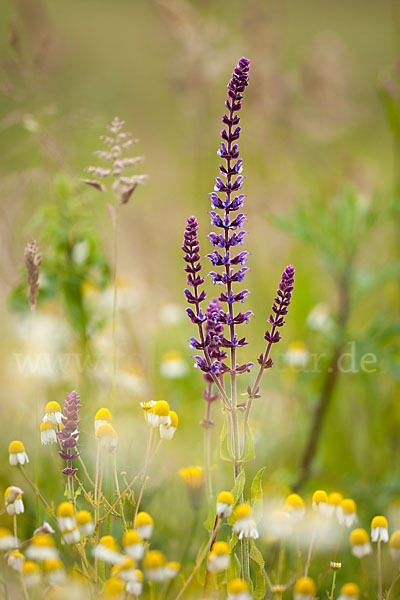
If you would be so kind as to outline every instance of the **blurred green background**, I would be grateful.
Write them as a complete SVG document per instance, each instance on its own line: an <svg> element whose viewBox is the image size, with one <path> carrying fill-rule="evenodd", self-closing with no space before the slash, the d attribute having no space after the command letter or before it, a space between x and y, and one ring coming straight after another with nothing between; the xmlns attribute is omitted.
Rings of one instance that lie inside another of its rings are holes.
<svg viewBox="0 0 400 600"><path fill-rule="evenodd" d="M397 140L400 119L394 5L388 1L321 2L144 0L2 1L0 37L1 54L0 147L2 315L1 367L1 455L6 462L8 441L22 438L33 460L35 433L47 400L63 401L66 391L77 388L83 400L81 448L91 458L95 452L92 419L97 408L109 404L111 374L111 312L108 264L112 269L112 227L105 207L110 198L80 184L107 123L117 114L139 140L133 152L146 158L138 171L149 174L149 182L135 191L129 204L123 207L118 239L120 296L125 301L118 314L119 386L115 418L120 437L120 468L132 472L143 463L144 429L139 400L167 399L180 416L180 428L156 464L143 503L157 518L160 544L179 556L179 534L191 517L177 472L180 467L203 462L203 379L193 368L187 341L194 332L184 312L184 277L180 247L187 216L198 216L203 255L209 251L209 198L218 166L217 150L227 84L235 62L244 54L251 60L251 78L242 113L241 155L244 160L247 222L245 248L251 253L246 286L253 292L245 306L257 315L246 329L250 343L241 355L253 361L263 349L265 325L281 273L289 261L296 266L294 300L275 357L278 366L267 373L251 417L257 458L247 466L251 474L266 464L265 495L286 494L299 476L299 466L336 346L349 353L353 341L358 364L365 352L377 357L376 372L340 373L335 380L310 472L300 491L306 494L319 486L355 497L363 519L388 508L400 491L399 308ZM340 301L340 267L334 261L350 238L356 251L347 288L351 306L346 326L315 332L307 324L307 315L320 303L334 323ZM27 315L23 289L23 247L34 236L44 254L43 269L49 279L33 320ZM84 308L77 315L64 271L66 246L90 238L91 256L76 275ZM217 489L231 484L231 465L219 462L219 434L222 418L214 408L213 477ZM327 353L320 372L291 368L288 362L293 342L308 355ZM58 369L42 363L56 354L90 358L88 368L80 369L74 359ZM50 498L62 499L63 485L41 468L41 485ZM181 354L182 377L166 377L161 370L171 350ZM49 448L38 448L39 463L56 472ZM27 354L39 361L34 369L17 367ZM2 470L1 486L9 485L10 472ZM92 271L100 267L102 275L93 286ZM241 382L243 393L252 378L245 375ZM79 322L87 318L84 335ZM287 224L277 227L277 217Z"/></svg>

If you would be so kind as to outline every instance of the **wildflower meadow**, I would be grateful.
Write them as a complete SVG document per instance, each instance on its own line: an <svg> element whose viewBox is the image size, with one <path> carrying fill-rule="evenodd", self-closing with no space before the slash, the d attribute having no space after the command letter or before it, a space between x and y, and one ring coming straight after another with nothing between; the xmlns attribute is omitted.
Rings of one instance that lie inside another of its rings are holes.
<svg viewBox="0 0 400 600"><path fill-rule="evenodd" d="M343 3L183 0L70 0L3 0L0 25L1 237L1 344L0 597L9 600L197 600L394 600L400 597L400 327L399 317L400 135L400 77L396 41L400 13L394 1Z"/></svg>

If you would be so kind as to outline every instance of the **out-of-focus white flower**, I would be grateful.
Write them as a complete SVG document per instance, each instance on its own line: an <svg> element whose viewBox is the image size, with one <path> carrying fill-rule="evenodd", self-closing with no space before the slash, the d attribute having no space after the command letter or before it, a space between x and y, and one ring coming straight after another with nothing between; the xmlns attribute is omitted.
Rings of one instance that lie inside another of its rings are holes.
<svg viewBox="0 0 400 600"><path fill-rule="evenodd" d="M265 529L268 534L278 537L283 539L289 537L293 532L293 528L294 522L289 513L285 510L277 510L271 512L268 517L265 521Z"/></svg>
<svg viewBox="0 0 400 600"><path fill-rule="evenodd" d="M160 367L160 371L162 376L166 378L172 379L176 379L184 377L188 372L188 365L183 356L180 352L174 350L170 350L163 355Z"/></svg>
<svg viewBox="0 0 400 600"><path fill-rule="evenodd" d="M299 495L294 493L287 496L283 510L289 515L292 520L296 522L301 520L304 518L306 510L305 505L303 498Z"/></svg>
<svg viewBox="0 0 400 600"><path fill-rule="evenodd" d="M40 533L43 533L52 535L56 532L55 531L50 525L48 522L44 521L41 526L34 531L34 535L36 535Z"/></svg>
<svg viewBox="0 0 400 600"><path fill-rule="evenodd" d="M33 537L31 542L26 551L26 555L29 559L42 561L47 560L58 559L58 553L56 548L55 543L51 535L43 533L38 533Z"/></svg>
<svg viewBox="0 0 400 600"><path fill-rule="evenodd" d="M5 490L4 494L4 498L6 510L8 514L12 515L16 514L17 515L24 513L24 506L22 498L23 490L18 487L14 486L10 486Z"/></svg>
<svg viewBox="0 0 400 600"><path fill-rule="evenodd" d="M341 493L337 492L333 492L328 495L328 508L329 516L336 515L339 520L339 514L342 510L340 505L343 500L343 496Z"/></svg>
<svg viewBox="0 0 400 600"><path fill-rule="evenodd" d="M300 577L296 582L294 588L294 600L313 600L317 590L314 582L312 578L308 577Z"/></svg>
<svg viewBox="0 0 400 600"><path fill-rule="evenodd" d="M350 537L350 541L352 548L352 552L355 557L360 558L371 553L372 549L367 532L363 529L359 528L352 531Z"/></svg>
<svg viewBox="0 0 400 600"><path fill-rule="evenodd" d="M225 541L215 542L211 552L208 554L207 563L207 569L211 572L220 572L225 570L229 568L230 562L230 552L228 544Z"/></svg>
<svg viewBox="0 0 400 600"><path fill-rule="evenodd" d="M180 570L180 563L179 563L175 561L169 561L171 562L167 562L164 568L164 573L165 579L170 580L176 577Z"/></svg>
<svg viewBox="0 0 400 600"><path fill-rule="evenodd" d="M152 427L157 428L161 425L169 425L169 418L170 408L168 402L164 401L157 401L152 408L146 412L147 421Z"/></svg>
<svg viewBox="0 0 400 600"><path fill-rule="evenodd" d="M15 548L18 544L18 541L7 528L0 528L0 550L7 550Z"/></svg>
<svg viewBox="0 0 400 600"><path fill-rule="evenodd" d="M77 512L76 519L77 525L80 532L82 536L87 536L91 535L94 531L94 525L92 516L88 510L82 510Z"/></svg>
<svg viewBox="0 0 400 600"><path fill-rule="evenodd" d="M50 444L57 443L57 437L56 426L49 421L40 423L40 436L42 445L46 445Z"/></svg>
<svg viewBox="0 0 400 600"><path fill-rule="evenodd" d="M357 523L357 509L356 504L354 500L350 498L344 498L341 502L338 508L337 513L337 517L340 524L345 526L349 528Z"/></svg>
<svg viewBox="0 0 400 600"><path fill-rule="evenodd" d="M118 444L118 436L114 428L110 424L106 423L99 426L96 431L96 437L99 443L101 448L107 448L111 452L115 450Z"/></svg>
<svg viewBox="0 0 400 600"><path fill-rule="evenodd" d="M145 553L143 562L143 566L147 579L154 582L162 582L166 580L165 567L165 557L161 551L155 550L151 550Z"/></svg>
<svg viewBox="0 0 400 600"><path fill-rule="evenodd" d="M371 526L371 542L383 542L387 543L389 541L388 524L386 517L380 515L376 516L372 519Z"/></svg>
<svg viewBox="0 0 400 600"><path fill-rule="evenodd" d="M7 561L8 566L9 566L16 571L21 572L22 572L22 568L25 558L21 552L19 550L15 549L15 550L11 551L8 556Z"/></svg>
<svg viewBox="0 0 400 600"><path fill-rule="evenodd" d="M43 566L44 572L50 585L57 585L65 582L66 578L66 573L63 564L60 559L53 559L51 560L44 560Z"/></svg>
<svg viewBox="0 0 400 600"><path fill-rule="evenodd" d="M340 591L340 596L339 594L338 600L358 600L358 599L360 595L360 589L358 585L354 583L350 582L343 585Z"/></svg>
<svg viewBox="0 0 400 600"><path fill-rule="evenodd" d="M154 523L152 517L147 513L142 511L138 513L135 519L134 524L135 529L138 534L142 540L148 540L151 536L153 532Z"/></svg>
<svg viewBox="0 0 400 600"><path fill-rule="evenodd" d="M68 502L62 502L57 509L57 517L58 525L61 530L66 530L74 528L76 524L76 520L75 509L72 503Z"/></svg>
<svg viewBox="0 0 400 600"><path fill-rule="evenodd" d="M100 408L97 412L95 416L94 423L94 427L95 433L96 435L97 430L100 425L107 424L112 424L112 415L108 408Z"/></svg>
<svg viewBox="0 0 400 600"><path fill-rule="evenodd" d="M166 424L161 424L159 428L160 437L163 439L170 440L172 439L175 433L178 426L179 421L177 413L174 411L169 411L169 422Z"/></svg>
<svg viewBox="0 0 400 600"><path fill-rule="evenodd" d="M287 351L285 355L285 360L287 365L293 369L303 369L307 366L309 359L309 352L305 344L301 341L295 341L290 344Z"/></svg>
<svg viewBox="0 0 400 600"><path fill-rule="evenodd" d="M183 317L185 313L184 308L180 305L175 303L166 303L161 306L159 312L160 320L163 324L168 325L176 325L183 321Z"/></svg>
<svg viewBox="0 0 400 600"><path fill-rule="evenodd" d="M127 392L127 393L137 397L143 397L146 389L146 383L145 374L142 368L138 366L132 366L128 368L123 368L119 370L118 377L118 385Z"/></svg>
<svg viewBox="0 0 400 600"><path fill-rule="evenodd" d="M62 538L65 544L71 544L78 543L80 540L80 532L76 525L74 527L70 529L66 529L62 530Z"/></svg>
<svg viewBox="0 0 400 600"><path fill-rule="evenodd" d="M397 562L400 562L400 530L397 530L391 535L389 545L390 549L390 553L393 560Z"/></svg>
<svg viewBox="0 0 400 600"><path fill-rule="evenodd" d="M119 577L112 576L106 580L104 588L104 596L103 596L105 600L123 600L125 597L124 588L124 584Z"/></svg>
<svg viewBox="0 0 400 600"><path fill-rule="evenodd" d="M97 545L94 550L94 554L98 559L108 563L117 565L123 564L125 558L121 553L118 545L112 536L107 535L102 537Z"/></svg>
<svg viewBox="0 0 400 600"><path fill-rule="evenodd" d="M87 240L82 241L77 243L73 245L72 252L72 260L77 264L81 264L85 262L89 255L89 251L90 249L89 244Z"/></svg>
<svg viewBox="0 0 400 600"><path fill-rule="evenodd" d="M228 591L227 600L250 600L251 596L248 590L248 584L244 580L236 578L238 579L234 579L228 583L227 590Z"/></svg>
<svg viewBox="0 0 400 600"><path fill-rule="evenodd" d="M143 558L145 549L144 544L142 539L136 530L130 530L124 531L123 538L123 546L125 553L133 559L138 561Z"/></svg>
<svg viewBox="0 0 400 600"><path fill-rule="evenodd" d="M38 565L34 562L30 560L25 560L22 566L22 575L24 582L27 587L32 587L39 584L40 580L40 571Z"/></svg>
<svg viewBox="0 0 400 600"><path fill-rule="evenodd" d="M43 418L43 422L49 422L56 426L60 425L63 415L59 403L55 401L52 401L47 403L45 410L45 414Z"/></svg>
<svg viewBox="0 0 400 600"><path fill-rule="evenodd" d="M329 308L326 304L320 303L315 306L308 315L306 319L306 323L310 329L324 333L327 333L333 329L334 322L330 314Z"/></svg>
<svg viewBox="0 0 400 600"><path fill-rule="evenodd" d="M217 500L216 513L220 518L229 517L232 513L234 502L234 498L232 493L228 491L223 491L218 494Z"/></svg>
<svg viewBox="0 0 400 600"><path fill-rule="evenodd" d="M135 568L136 564L134 560L130 556L125 556L123 562L119 565L115 565L112 570L111 575L119 577L125 583L130 581L137 582L137 576Z"/></svg>
<svg viewBox="0 0 400 600"><path fill-rule="evenodd" d="M329 516L330 510L328 502L328 497L327 493L323 490L318 490L313 493L312 499L312 508L319 513L324 516Z"/></svg>
<svg viewBox="0 0 400 600"><path fill-rule="evenodd" d="M141 570L136 569L136 573L137 579L136 581L131 581L127 582L126 587L126 591L130 594L134 595L135 596L139 596L142 594L143 588L143 574Z"/></svg>
<svg viewBox="0 0 400 600"><path fill-rule="evenodd" d="M250 506L246 504L241 504L236 507L234 511L235 522L232 529L234 533L238 534L239 539L246 538L252 538L257 539L259 536L256 524L252 516L252 510Z"/></svg>
<svg viewBox="0 0 400 600"><path fill-rule="evenodd" d="M25 448L22 442L14 440L9 445L9 460L10 464L14 466L19 464L23 465L29 462L28 456L25 451Z"/></svg>

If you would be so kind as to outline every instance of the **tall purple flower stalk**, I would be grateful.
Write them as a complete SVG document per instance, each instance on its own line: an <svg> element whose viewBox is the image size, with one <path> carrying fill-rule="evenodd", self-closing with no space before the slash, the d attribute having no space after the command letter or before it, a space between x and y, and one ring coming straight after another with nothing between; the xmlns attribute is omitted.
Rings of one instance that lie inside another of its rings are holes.
<svg viewBox="0 0 400 600"><path fill-rule="evenodd" d="M79 411L82 405L80 403L80 397L75 390L68 394L64 403L62 422L64 426L63 430L57 433L60 440L62 449L58 454L67 462L67 466L62 470L63 474L69 477L73 477L78 470L73 467L72 461L79 457L79 452L76 447L79 434L78 428L79 424Z"/></svg>
<svg viewBox="0 0 400 600"><path fill-rule="evenodd" d="M235 326L248 321L252 311L235 313L235 305L239 302L243 303L249 291L245 289L235 293L233 284L242 282L248 269L245 265L248 253L244 250L235 255L232 251L234 247L242 244L245 232L241 230L247 217L239 210L243 207L244 195L240 193L243 183L243 161L239 157L238 141L241 132L239 112L242 106L243 93L248 83L249 61L243 57L236 66L228 86L228 98L225 104L227 110L222 119L225 127L221 132L222 143L217 153L225 163L220 165L220 177L216 177L214 190L211 194L211 224L222 231L218 233L212 232L209 236L212 246L218 248L208 255L213 267L221 267L221 271L214 271L210 273L213 283L225 286L225 290L219 295L219 301L226 306L226 310L221 310L215 315L216 323L228 327L229 337L220 336L220 345L230 350L231 358L230 372L238 374L251 369L252 362L240 366L236 364L236 349L244 346L247 342L245 337L239 338L235 331Z"/></svg>

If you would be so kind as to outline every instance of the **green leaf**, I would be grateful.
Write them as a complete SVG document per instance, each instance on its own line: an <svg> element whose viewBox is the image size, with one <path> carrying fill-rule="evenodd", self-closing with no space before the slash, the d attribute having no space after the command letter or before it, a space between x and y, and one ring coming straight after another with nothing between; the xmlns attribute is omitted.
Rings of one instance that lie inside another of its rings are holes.
<svg viewBox="0 0 400 600"><path fill-rule="evenodd" d="M239 501L243 493L243 491L245 483L245 471L241 470L235 480L234 486L231 491L234 497L235 504Z"/></svg>
<svg viewBox="0 0 400 600"><path fill-rule="evenodd" d="M262 478L266 467L262 467L256 474L252 482L251 489L251 502L256 520L257 521L260 519L262 511L263 497Z"/></svg>
<svg viewBox="0 0 400 600"><path fill-rule="evenodd" d="M227 461L232 462L233 458L233 457L229 449L229 438L227 430L226 419L225 420L221 431L220 440L220 458L223 460Z"/></svg>
<svg viewBox="0 0 400 600"><path fill-rule="evenodd" d="M242 463L247 461L254 460L255 456L254 441L251 429L249 425L247 423L246 432L246 440L242 458L241 461Z"/></svg>
<svg viewBox="0 0 400 600"><path fill-rule="evenodd" d="M252 598L255 600L261 600L265 596L267 588L267 582L264 573L264 560L260 551L257 547L254 540L252 538L250 541L250 554L249 552L250 559L253 563L254 567L255 579L255 584Z"/></svg>

